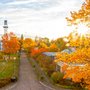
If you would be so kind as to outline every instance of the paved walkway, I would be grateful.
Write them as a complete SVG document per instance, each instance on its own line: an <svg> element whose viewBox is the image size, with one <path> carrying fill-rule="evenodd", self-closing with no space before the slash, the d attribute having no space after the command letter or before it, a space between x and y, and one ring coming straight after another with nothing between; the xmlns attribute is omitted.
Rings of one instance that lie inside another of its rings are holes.
<svg viewBox="0 0 90 90"><path fill-rule="evenodd" d="M15 87L11 90L51 90L47 88L39 83L39 82L36 78L35 73L34 73L32 68L29 63L25 54L26 53L22 53L21 55L21 59L20 72L20 76L17 84L16 87Z"/></svg>
<svg viewBox="0 0 90 90"><path fill-rule="evenodd" d="M19 79L14 85L10 85L12 86L5 88L7 89L4 88L0 89L1 90L51 90L51 89L43 85L38 81L34 72L33 69L28 61L26 56L25 53L22 53L21 55L20 66L20 70Z"/></svg>
<svg viewBox="0 0 90 90"><path fill-rule="evenodd" d="M42 83L40 83L37 79L32 67L31 66L28 60L27 59L27 58L24 52L23 54L22 52L21 57L20 64L20 68L19 79L15 84L7 86L1 89L0 90L56 90L54 89L53 89L47 86ZM67 90L65 89L58 89L61 90Z"/></svg>

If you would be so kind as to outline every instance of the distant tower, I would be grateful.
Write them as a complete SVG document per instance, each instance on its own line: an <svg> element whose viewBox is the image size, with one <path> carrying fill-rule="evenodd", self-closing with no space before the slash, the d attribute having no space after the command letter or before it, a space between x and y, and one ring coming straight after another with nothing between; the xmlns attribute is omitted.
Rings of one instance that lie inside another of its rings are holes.
<svg viewBox="0 0 90 90"><path fill-rule="evenodd" d="M4 20L4 27L3 25L4 30L4 34L6 34L8 29L8 27L7 20Z"/></svg>

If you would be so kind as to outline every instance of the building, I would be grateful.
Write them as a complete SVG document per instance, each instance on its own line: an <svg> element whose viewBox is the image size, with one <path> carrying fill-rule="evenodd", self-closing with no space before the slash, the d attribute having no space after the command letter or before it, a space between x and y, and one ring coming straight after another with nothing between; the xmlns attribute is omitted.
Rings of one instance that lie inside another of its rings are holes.
<svg viewBox="0 0 90 90"><path fill-rule="evenodd" d="M3 25L4 30L4 34L6 34L8 29L8 24L7 20L4 20L4 27Z"/></svg>
<svg viewBox="0 0 90 90"><path fill-rule="evenodd" d="M56 56L57 52L43 52L42 54L46 56L51 57L51 60L54 61Z"/></svg>
<svg viewBox="0 0 90 90"><path fill-rule="evenodd" d="M8 31L8 25L7 20L4 20L4 26L3 24L4 33L5 35ZM0 39L0 50L1 52L3 48L2 47L2 41Z"/></svg>
<svg viewBox="0 0 90 90"><path fill-rule="evenodd" d="M63 65L68 65L69 67L70 68L79 66L80 67L84 67L86 65L83 63L74 63L70 62L72 63L67 63L62 61L58 61L60 62L57 62L56 67L56 71L60 71L60 72L64 73L62 69ZM75 52L75 48L68 48L70 49L66 49L60 52L63 53L64 52L70 54L74 52Z"/></svg>

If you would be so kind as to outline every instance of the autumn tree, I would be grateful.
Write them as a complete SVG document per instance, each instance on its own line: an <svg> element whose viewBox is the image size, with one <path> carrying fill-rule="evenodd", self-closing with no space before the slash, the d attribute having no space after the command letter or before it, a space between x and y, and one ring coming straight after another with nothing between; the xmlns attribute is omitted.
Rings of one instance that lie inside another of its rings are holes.
<svg viewBox="0 0 90 90"><path fill-rule="evenodd" d="M46 48L47 49L50 44L49 40L46 36L45 38L41 38L35 39L36 44L38 48Z"/></svg>
<svg viewBox="0 0 90 90"><path fill-rule="evenodd" d="M87 25L89 29L90 23L90 0L85 0L85 1L82 5L80 10L72 12L71 13L71 17L67 18L69 17L66 18L68 22L68 24L73 25L75 25L77 28L79 23L80 24L81 23L86 25L86 27ZM73 33L75 34L74 36L72 32L69 37L70 44L71 42L75 47L75 45L79 47L85 47L89 48L90 42L89 38L90 40L90 34L83 36L85 35L78 35L78 33L76 32Z"/></svg>
<svg viewBox="0 0 90 90"><path fill-rule="evenodd" d="M45 48L33 48L31 51L31 57L35 58L36 59L41 53L49 51Z"/></svg>
<svg viewBox="0 0 90 90"><path fill-rule="evenodd" d="M2 39L3 45L3 51L8 54L13 54L17 53L17 52L20 48L20 44L18 39L15 34L11 32L12 33L7 34L7 33L3 35Z"/></svg>
<svg viewBox="0 0 90 90"><path fill-rule="evenodd" d="M52 43L49 48L49 51L52 52L57 52L58 50L58 48L56 44L54 43Z"/></svg>
<svg viewBox="0 0 90 90"><path fill-rule="evenodd" d="M74 33L71 33L68 38L69 38L69 45L75 47L77 47L76 51L70 54L66 53L61 53L57 55L57 60L55 61L59 62L57 61L62 61L66 63L66 64L70 66L65 67L67 66L63 66L65 73L64 79L65 78L71 78L73 82L78 83L80 83L81 86L87 88L89 90L90 90L90 37L84 36L85 35L81 36L76 33L75 37L73 34ZM90 20L90 0L86 0L82 5L80 10L76 12L75 10L75 12L71 12L71 16L70 18L66 18L68 22L69 25L75 25L76 28L76 26L78 27L77 25L81 23L86 25L86 26L90 27L90 22L89 24ZM75 66L69 65L70 63L75 64L84 64L84 66L80 67L82 66Z"/></svg>
<svg viewBox="0 0 90 90"><path fill-rule="evenodd" d="M80 10L78 11L71 12L71 17L69 19L68 17L66 18L68 22L68 24L73 25L73 24L76 25L80 23L83 23L90 27L90 22L89 24L90 20L90 0L86 0L82 5Z"/></svg>
<svg viewBox="0 0 90 90"><path fill-rule="evenodd" d="M80 36L77 31L74 31L70 33L69 36L65 37L68 39L68 43L67 43L70 47L81 48L85 48L85 47L89 48L90 44L90 37L86 37L85 35Z"/></svg>
<svg viewBox="0 0 90 90"><path fill-rule="evenodd" d="M55 43L57 46L59 50L60 51L61 51L67 48L66 45L66 41L65 43L64 38L57 38L55 41Z"/></svg>
<svg viewBox="0 0 90 90"><path fill-rule="evenodd" d="M36 44L35 44L34 40L30 39L32 38L25 38L24 42L23 40L23 46L22 44L23 49L27 51L27 52L31 52L31 49L35 47Z"/></svg>

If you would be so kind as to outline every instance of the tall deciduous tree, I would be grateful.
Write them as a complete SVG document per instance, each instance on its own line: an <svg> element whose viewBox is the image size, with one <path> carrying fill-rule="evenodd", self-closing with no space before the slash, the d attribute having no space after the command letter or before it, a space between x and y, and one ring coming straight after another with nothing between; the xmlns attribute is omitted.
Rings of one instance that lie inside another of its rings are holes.
<svg viewBox="0 0 90 90"><path fill-rule="evenodd" d="M36 44L35 43L31 38L27 38L23 41L23 45L22 45L24 49L28 52L30 52L32 48L34 48Z"/></svg>
<svg viewBox="0 0 90 90"><path fill-rule="evenodd" d="M20 44L18 39L15 35L15 34L11 32L12 33L7 34L7 33L3 35L2 39L3 45L3 51L8 54L13 54L17 53L17 52L20 48Z"/></svg>
<svg viewBox="0 0 90 90"><path fill-rule="evenodd" d="M85 1L82 5L80 10L76 12L75 10L75 12L71 12L71 18L66 18L68 22L70 25L74 24L75 25L81 23L79 22L86 23L86 25L90 27L90 0L85 0Z"/></svg>
<svg viewBox="0 0 90 90"><path fill-rule="evenodd" d="M57 52L58 50L58 48L56 44L54 43L52 43L49 48L49 51L52 52Z"/></svg>
<svg viewBox="0 0 90 90"><path fill-rule="evenodd" d="M50 44L49 40L46 36L45 38L36 38L36 40L35 40L38 48L48 48L48 47Z"/></svg>
<svg viewBox="0 0 90 90"><path fill-rule="evenodd" d="M64 50L66 47L67 49L66 45L66 41L65 43L64 38L57 38L55 41L55 43L60 51Z"/></svg>
<svg viewBox="0 0 90 90"><path fill-rule="evenodd" d="M57 55L57 60L55 61L62 61L67 63L84 64L84 66L83 67L77 66L69 66L66 68L65 69L65 74L64 78L71 78L73 82L77 83L81 83L79 84L83 87L85 87L89 90L90 90L90 37L86 37L82 36L81 37L77 35L74 39L72 34L70 34L69 39L69 44L70 42L71 46L73 46L77 47L76 51L73 53L69 54L65 53L60 53L62 54ZM79 11L71 12L71 18L66 18L69 24L72 25L77 25L81 23L82 23L89 27L90 25L90 0L86 0L82 5L81 9Z"/></svg>

